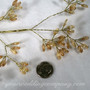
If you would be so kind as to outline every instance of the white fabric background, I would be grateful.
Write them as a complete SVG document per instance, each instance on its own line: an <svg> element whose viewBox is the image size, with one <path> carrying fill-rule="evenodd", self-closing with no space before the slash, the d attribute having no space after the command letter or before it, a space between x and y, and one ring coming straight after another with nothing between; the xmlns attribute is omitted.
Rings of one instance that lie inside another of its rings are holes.
<svg viewBox="0 0 90 90"><path fill-rule="evenodd" d="M22 75L19 71L18 67L12 62L8 63L4 68L0 68L0 90L6 90L4 89L11 90L51 90L89 90L90 86L90 58L90 48L83 53L81 54L76 53L76 51L72 50L70 50L70 53L64 57L63 56L62 60L57 60L55 56L54 50L48 51L47 50L44 54L41 50L41 46L42 42L40 38L38 36L31 32L19 32L21 33L1 34L0 33L0 38L7 43L10 43L16 41L21 41L21 50L20 50L18 55L13 55L9 52L10 55L18 61L28 61L30 65L30 72L25 75ZM63 0L20 0L22 1L23 9L16 13L19 15L18 20L14 22L8 21L1 21L0 24L0 29L1 31L5 30L9 30L26 28L30 28L32 27L42 20L48 16L60 11L64 9L66 5L64 1L63 3ZM73 24L76 26L75 30L75 34L72 35L72 37L76 37L77 38L81 36L87 35L90 36L90 18L89 20L90 12L90 8L83 10L77 10L75 15L59 15L51 18L40 25L36 28L42 28L55 29L59 27L60 23L63 23L66 18L70 19L69 20L69 24ZM36 67L41 61L48 61L52 63L54 67L54 73L51 77L47 79L43 79L38 76L35 71ZM13 1L14 0L0 0L0 16L4 15L5 13L8 9ZM0 42L0 54L4 54L4 49L2 44ZM48 34L45 32L44 34L40 32L41 35L45 37L50 37L50 34ZM90 0L87 0L86 4L87 3L90 7ZM43 84L45 84L45 83L50 84L53 86L48 85L48 86ZM87 41L88 45L90 45L90 41ZM78 86L75 84L79 84ZM60 84L59 85L59 86L56 85ZM83 84L83 85L79 85L81 84Z"/></svg>

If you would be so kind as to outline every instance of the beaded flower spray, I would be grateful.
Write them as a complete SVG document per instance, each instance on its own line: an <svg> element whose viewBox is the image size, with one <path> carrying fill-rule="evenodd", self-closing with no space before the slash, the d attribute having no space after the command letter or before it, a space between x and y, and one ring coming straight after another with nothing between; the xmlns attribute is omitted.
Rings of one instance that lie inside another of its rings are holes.
<svg viewBox="0 0 90 90"><path fill-rule="evenodd" d="M68 25L70 26L67 25L68 21L68 19L65 20L61 28L58 28L54 30L50 29L33 29L35 28L48 19L55 16L63 13L74 14L76 9L77 9L77 5L83 8L88 8L88 7L85 3L84 5L85 0L64 0L67 4L67 5L64 10L49 16L44 19L36 25L29 29L25 29L13 30L4 31L0 31L0 33L11 33L18 32L31 31L37 35L42 39L42 51L44 52L46 50L52 50L50 49L55 48L56 50L56 54L55 54L57 58L57 59L61 59L63 55L64 56L67 53L69 53L69 49L72 47L78 51L78 52L82 53L84 49L88 49L88 45L86 45L86 44L82 42L89 39L89 37L88 36L84 36L80 38L76 39L72 38L70 35L74 33L74 30L75 26L73 25ZM20 51L20 45L19 47L20 42L15 42L8 44L7 44L2 40L0 38L0 40L4 45L5 51L5 55L0 55L0 67L2 67L6 65L7 61L7 59L8 59L16 63L16 64L19 68L22 73L25 74L29 71L28 66L27 68L28 64L27 62L18 62L12 58L8 55L8 51L7 48L10 48L10 50L13 54L17 54L18 52L19 49ZM0 17L0 21L5 20L16 21L17 19L17 15L14 13L18 10L22 9L21 2L18 2L18 0L14 0L14 2L13 2L11 7L10 8L4 16ZM36 33L40 31L45 31L52 32L53 34L52 38L51 39L47 39L43 38L39 33ZM61 32L63 32L63 34L58 36L56 35L60 33Z"/></svg>

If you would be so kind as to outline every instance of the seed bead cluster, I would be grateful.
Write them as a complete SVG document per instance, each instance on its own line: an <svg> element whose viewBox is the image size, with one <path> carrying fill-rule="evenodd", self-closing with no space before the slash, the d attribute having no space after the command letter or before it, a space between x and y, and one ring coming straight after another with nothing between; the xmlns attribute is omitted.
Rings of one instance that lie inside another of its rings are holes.
<svg viewBox="0 0 90 90"><path fill-rule="evenodd" d="M68 7L65 11L70 14L74 14L76 9L78 5L82 7L83 8L88 8L88 5L87 5L83 3L87 0L70 0L72 1L68 0L66 2L68 3Z"/></svg>
<svg viewBox="0 0 90 90"><path fill-rule="evenodd" d="M78 52L82 53L83 51L83 49L88 49L88 45L87 45L84 43L81 42L88 40L90 38L88 36L84 36L78 39L74 39L71 37L70 36L73 32L74 34L74 30L72 30L76 27L73 25L71 25L67 26L67 21L69 20L66 19L61 29L61 30L59 28L54 31L53 32L53 38L51 39L47 39L43 40L42 49L44 52L47 48L47 50L50 50L55 47L57 52L56 55L57 59L62 59L60 58L66 54L64 53L68 53L70 48L72 48L72 47L78 51ZM60 30L61 32L62 31L64 35L60 35L57 37L54 36L58 34L59 34Z"/></svg>
<svg viewBox="0 0 90 90"><path fill-rule="evenodd" d="M10 8L4 16L0 17L0 21L5 20L16 21L17 19L17 15L15 13L17 10L22 9L21 2L18 2L18 0L14 0L11 7Z"/></svg>
<svg viewBox="0 0 90 90"><path fill-rule="evenodd" d="M8 59L16 63L16 64L19 68L19 69L22 74L26 74L29 70L27 66L28 66L28 63L26 62L19 62L11 58L8 54L7 48L9 48L13 55L14 53L15 55L19 53L17 51L22 47L18 46L20 43L21 42L15 42L8 44L4 43L6 42L1 41L5 46L5 50L6 54L4 55L0 55L0 67L4 67L7 63L7 61Z"/></svg>

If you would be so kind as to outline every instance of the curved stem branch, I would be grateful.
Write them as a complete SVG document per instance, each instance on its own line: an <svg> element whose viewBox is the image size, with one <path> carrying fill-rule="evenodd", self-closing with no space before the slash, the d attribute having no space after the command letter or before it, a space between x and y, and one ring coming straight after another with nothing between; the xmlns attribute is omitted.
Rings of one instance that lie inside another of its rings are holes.
<svg viewBox="0 0 90 90"><path fill-rule="evenodd" d="M49 16L41 21L33 27L31 28L33 29L45 21L50 18L57 15L62 13L66 11L64 10L62 11Z"/></svg>

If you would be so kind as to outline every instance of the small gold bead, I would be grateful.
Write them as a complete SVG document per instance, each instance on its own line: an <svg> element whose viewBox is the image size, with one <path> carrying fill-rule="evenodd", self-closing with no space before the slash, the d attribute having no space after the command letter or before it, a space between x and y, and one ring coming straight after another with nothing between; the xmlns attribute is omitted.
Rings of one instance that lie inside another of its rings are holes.
<svg viewBox="0 0 90 90"><path fill-rule="evenodd" d="M17 51L11 48L10 50L13 54L17 54Z"/></svg>
<svg viewBox="0 0 90 90"><path fill-rule="evenodd" d="M69 8L70 11L72 11L76 9L76 3L73 3Z"/></svg>
<svg viewBox="0 0 90 90"><path fill-rule="evenodd" d="M89 46L85 44L81 44L81 48L82 46L83 48L88 49L89 47Z"/></svg>
<svg viewBox="0 0 90 90"><path fill-rule="evenodd" d="M88 8L88 5L84 4L81 4L82 7L87 8Z"/></svg>
<svg viewBox="0 0 90 90"><path fill-rule="evenodd" d="M76 42L72 39L70 40L73 47L76 48Z"/></svg>
<svg viewBox="0 0 90 90"><path fill-rule="evenodd" d="M67 46L68 50L70 48L70 44L68 39L67 41Z"/></svg>
<svg viewBox="0 0 90 90"><path fill-rule="evenodd" d="M87 36L83 36L83 37L78 39L78 40L83 41L88 40L90 38Z"/></svg>
<svg viewBox="0 0 90 90"><path fill-rule="evenodd" d="M87 0L80 0L81 2L85 2Z"/></svg>
<svg viewBox="0 0 90 90"><path fill-rule="evenodd" d="M0 56L0 60L2 57L4 56Z"/></svg>
<svg viewBox="0 0 90 90"><path fill-rule="evenodd" d="M78 49L81 54L83 51L84 50L80 47L82 46L78 46Z"/></svg>
<svg viewBox="0 0 90 90"><path fill-rule="evenodd" d="M42 50L45 51L45 44L42 44Z"/></svg>
<svg viewBox="0 0 90 90"><path fill-rule="evenodd" d="M11 45L17 45L21 43L19 42L13 42L15 43L11 43Z"/></svg>
<svg viewBox="0 0 90 90"><path fill-rule="evenodd" d="M61 59L61 56L59 52L58 51L56 55L57 59Z"/></svg>

